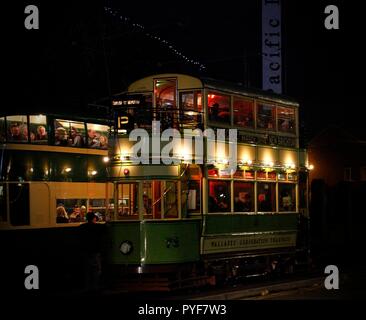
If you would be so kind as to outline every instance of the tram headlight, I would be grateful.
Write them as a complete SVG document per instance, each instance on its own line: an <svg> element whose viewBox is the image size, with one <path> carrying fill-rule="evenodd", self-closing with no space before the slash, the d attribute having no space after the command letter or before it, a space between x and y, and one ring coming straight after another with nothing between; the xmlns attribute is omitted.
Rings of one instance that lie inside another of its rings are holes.
<svg viewBox="0 0 366 320"><path fill-rule="evenodd" d="M133 246L131 242L127 240L126 240L122 242L119 249L122 254L127 255L131 253L133 249Z"/></svg>

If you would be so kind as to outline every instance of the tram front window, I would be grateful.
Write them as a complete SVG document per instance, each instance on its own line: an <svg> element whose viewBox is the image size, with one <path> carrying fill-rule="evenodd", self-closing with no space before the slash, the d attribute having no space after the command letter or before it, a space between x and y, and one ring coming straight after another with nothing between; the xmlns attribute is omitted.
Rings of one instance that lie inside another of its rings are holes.
<svg viewBox="0 0 366 320"><path fill-rule="evenodd" d="M122 183L118 185L118 216L116 217L118 220L131 219L138 219L138 183Z"/></svg>
<svg viewBox="0 0 366 320"><path fill-rule="evenodd" d="M178 189L176 181L143 181L143 211L144 219L155 219L174 218L178 218Z"/></svg>
<svg viewBox="0 0 366 320"><path fill-rule="evenodd" d="M161 127L164 131L165 128L178 128L178 113L176 101L176 91L177 87L176 83L176 79L157 79L154 83L155 104L156 108L156 120L159 120L161 123Z"/></svg>

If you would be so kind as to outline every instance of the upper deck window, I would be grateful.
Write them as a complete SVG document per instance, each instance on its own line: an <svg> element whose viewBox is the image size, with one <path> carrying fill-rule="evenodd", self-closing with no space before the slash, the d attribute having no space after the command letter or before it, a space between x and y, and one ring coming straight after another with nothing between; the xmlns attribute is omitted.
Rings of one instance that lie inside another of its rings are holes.
<svg viewBox="0 0 366 320"><path fill-rule="evenodd" d="M296 128L295 121L295 110L292 108L278 107L277 110L277 114L278 130L282 132L296 133L295 132Z"/></svg>
<svg viewBox="0 0 366 320"><path fill-rule="evenodd" d="M254 102L250 100L235 98L234 99L233 109L234 111L234 124L238 126L252 128L254 127Z"/></svg>
<svg viewBox="0 0 366 320"><path fill-rule="evenodd" d="M46 116L44 115L38 115L34 116L30 116L30 130L31 138L34 137L34 139L30 139L32 143L43 144L47 144L48 139L47 126Z"/></svg>
<svg viewBox="0 0 366 320"><path fill-rule="evenodd" d="M74 122L67 120L60 120L58 119L54 121L55 131L55 145L63 146L78 147L84 147L85 143L85 128L84 123L80 122Z"/></svg>
<svg viewBox="0 0 366 320"><path fill-rule="evenodd" d="M267 104L262 103L258 103L257 106L257 128L262 129L270 130L274 131L275 129L275 106Z"/></svg>
<svg viewBox="0 0 366 320"><path fill-rule="evenodd" d="M108 147L108 131L109 127L104 125L87 123L87 134L86 143L89 148L100 149L107 149Z"/></svg>
<svg viewBox="0 0 366 320"><path fill-rule="evenodd" d="M28 134L27 117L26 115L20 115L18 116L9 116L5 119L7 119L7 138L8 142L28 142L29 136ZM34 134L33 136L31 134L31 140L33 138L34 140Z"/></svg>
<svg viewBox="0 0 366 320"><path fill-rule="evenodd" d="M178 114L176 104L176 89L177 91L176 79L158 79L154 81L155 107L156 105L156 120L160 120L162 128L174 127L178 127Z"/></svg>
<svg viewBox="0 0 366 320"><path fill-rule="evenodd" d="M209 92L207 96L208 114L209 120L213 122L218 122L228 124L230 124L230 117L231 119L230 112L230 96L219 94L213 92Z"/></svg>

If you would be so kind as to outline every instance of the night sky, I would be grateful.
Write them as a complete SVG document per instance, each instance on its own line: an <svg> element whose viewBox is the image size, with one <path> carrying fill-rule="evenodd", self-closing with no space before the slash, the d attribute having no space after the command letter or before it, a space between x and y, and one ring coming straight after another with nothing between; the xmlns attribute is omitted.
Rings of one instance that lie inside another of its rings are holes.
<svg viewBox="0 0 366 320"><path fill-rule="evenodd" d="M69 2L32 1L6 7L2 10L4 35L2 39L3 57L3 110L8 113L28 111L69 112L90 112L89 104L97 103L104 97L123 91L131 81L152 74L166 72L177 72L210 77L244 84L256 88L261 88L261 20L260 1L254 0L241 1L207 2L155 2L117 1L80 4ZM285 84L284 93L298 100L301 104L302 134L308 139L328 125L342 125L355 130L364 126L360 113L364 103L361 97L364 82L361 69L364 68L362 10L340 1L299 1L283 0L283 49L285 73ZM324 7L329 4L337 4L340 12L340 30L326 30L324 26ZM40 30L26 30L24 26L24 9L27 4L38 5L40 12ZM202 70L173 53L166 44L148 37L147 33L158 36L188 57L203 64L206 68ZM112 8L128 19L126 23L104 11L105 6ZM144 26L144 30L133 26L133 22Z"/></svg>

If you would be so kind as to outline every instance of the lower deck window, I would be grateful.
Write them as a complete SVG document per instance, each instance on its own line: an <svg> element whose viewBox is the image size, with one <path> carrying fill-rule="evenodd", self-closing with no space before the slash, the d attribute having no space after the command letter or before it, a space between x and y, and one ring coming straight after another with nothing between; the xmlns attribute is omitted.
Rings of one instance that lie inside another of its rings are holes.
<svg viewBox="0 0 366 320"><path fill-rule="evenodd" d="M234 182L234 211L237 212L253 212L254 210L254 184L249 182L248 183L244 182Z"/></svg>
<svg viewBox="0 0 366 320"><path fill-rule="evenodd" d="M280 183L279 186L279 211L295 211L296 209L296 195L295 186L294 184L290 184Z"/></svg>
<svg viewBox="0 0 366 320"><path fill-rule="evenodd" d="M209 180L209 185L208 209L209 212L231 212L231 198L230 185L230 181Z"/></svg>
<svg viewBox="0 0 366 320"><path fill-rule="evenodd" d="M10 219L10 223L15 226L21 226L30 224L30 218L29 195L29 184L25 183L9 183L9 199Z"/></svg>
<svg viewBox="0 0 366 320"><path fill-rule="evenodd" d="M275 183L258 183L257 186L257 199L258 211L261 212L272 212L276 211L276 188Z"/></svg>

